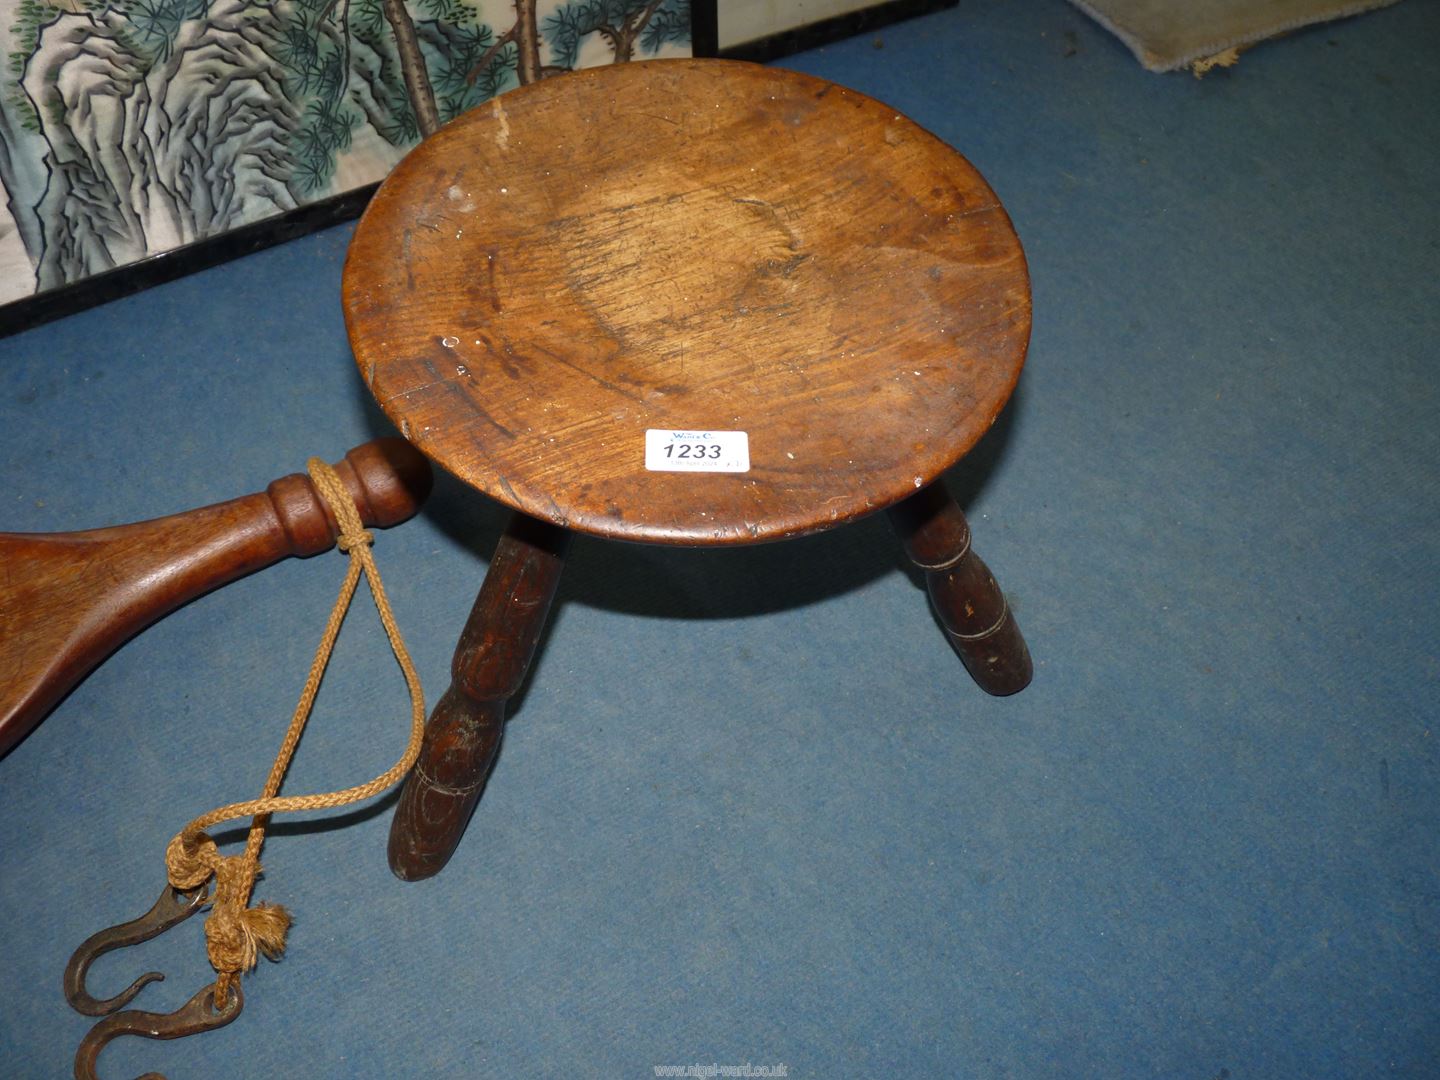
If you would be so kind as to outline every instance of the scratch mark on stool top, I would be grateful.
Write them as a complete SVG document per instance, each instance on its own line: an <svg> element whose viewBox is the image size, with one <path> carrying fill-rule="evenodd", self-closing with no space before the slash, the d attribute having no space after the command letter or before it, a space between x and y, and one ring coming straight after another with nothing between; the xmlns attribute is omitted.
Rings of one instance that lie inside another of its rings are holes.
<svg viewBox="0 0 1440 1080"><path fill-rule="evenodd" d="M491 108L492 114L498 126L495 136L496 146L503 151L508 149L509 143L510 129L504 103L501 97L491 98Z"/></svg>

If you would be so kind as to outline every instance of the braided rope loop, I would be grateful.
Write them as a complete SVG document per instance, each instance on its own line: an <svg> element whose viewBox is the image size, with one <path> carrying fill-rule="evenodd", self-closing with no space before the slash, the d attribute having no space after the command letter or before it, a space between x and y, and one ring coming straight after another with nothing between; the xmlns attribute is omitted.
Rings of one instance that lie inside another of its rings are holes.
<svg viewBox="0 0 1440 1080"><path fill-rule="evenodd" d="M242 972L253 969L261 953L273 960L282 956L291 916L281 905L249 905L269 818L274 813L333 808L368 799L392 786L406 775L419 755L426 712L420 682L398 628L371 549L373 535L364 528L355 503L334 469L317 457L307 462L310 478L341 529L337 547L350 558L347 573L317 649L298 702L260 797L222 806L192 820L166 847L168 881L175 889L191 889L215 877L211 911L205 926L208 958L219 975L216 987L216 1007L224 1009L231 988ZM282 797L277 794L308 720L335 643L363 572L411 698L411 724L406 748L396 764L369 782L334 792ZM222 856L206 830L219 823L249 816L252 820L242 854Z"/></svg>

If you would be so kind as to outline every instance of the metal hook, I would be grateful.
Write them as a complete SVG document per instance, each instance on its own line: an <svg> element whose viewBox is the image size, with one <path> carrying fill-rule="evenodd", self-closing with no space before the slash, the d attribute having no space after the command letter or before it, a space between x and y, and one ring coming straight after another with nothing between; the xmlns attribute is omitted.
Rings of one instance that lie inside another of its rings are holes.
<svg viewBox="0 0 1440 1080"><path fill-rule="evenodd" d="M188 890L179 890L167 885L148 912L136 919L99 931L86 940L71 956L64 973L64 993L71 1006L85 1015L103 1016L123 1007L150 983L163 980L165 976L158 972L145 973L117 996L97 1000L86 991L85 983L91 963L104 953L151 939L197 912L209 898L205 885Z"/></svg>
<svg viewBox="0 0 1440 1080"><path fill-rule="evenodd" d="M175 1039L225 1026L235 1019L243 1009L243 998L238 979L232 985L225 1007L217 1008L214 1000L216 985L212 984L199 991L183 1006L171 1013L157 1013L135 1010L117 1012L99 1021L82 1040L76 1054L74 1072L75 1080L97 1080L95 1068L99 1054L110 1041L125 1034L154 1039ZM139 1080L165 1080L161 1073L145 1073Z"/></svg>

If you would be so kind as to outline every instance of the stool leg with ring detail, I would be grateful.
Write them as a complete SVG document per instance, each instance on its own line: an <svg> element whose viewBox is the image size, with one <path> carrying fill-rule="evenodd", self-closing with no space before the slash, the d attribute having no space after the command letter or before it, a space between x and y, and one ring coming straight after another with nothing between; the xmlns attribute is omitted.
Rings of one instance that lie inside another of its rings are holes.
<svg viewBox="0 0 1440 1080"><path fill-rule="evenodd" d="M552 605L571 533L564 529L515 512L501 538L454 655L451 684L437 704L427 724L421 755L405 784L392 823L387 857L394 873L405 881L431 877L444 867L459 844L498 752L508 702L523 682Z"/></svg>
<svg viewBox="0 0 1440 1080"><path fill-rule="evenodd" d="M910 560L925 573L930 600L952 646L980 688L993 695L1010 695L1029 685L1033 672L1031 657L1006 600L984 562L972 551L970 528L959 506L940 482L929 485L888 511Z"/></svg>

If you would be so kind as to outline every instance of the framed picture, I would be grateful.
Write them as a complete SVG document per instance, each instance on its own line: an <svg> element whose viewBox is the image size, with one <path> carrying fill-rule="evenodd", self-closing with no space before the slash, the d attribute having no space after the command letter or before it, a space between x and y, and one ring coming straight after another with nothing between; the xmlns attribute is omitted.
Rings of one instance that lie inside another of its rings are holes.
<svg viewBox="0 0 1440 1080"><path fill-rule="evenodd" d="M413 101L417 78L428 81L441 122L508 89L580 67L660 56L691 55L693 33L714 52L716 0L0 0L7 58L0 82L0 333L10 332L357 214L381 179L421 136Z"/></svg>

